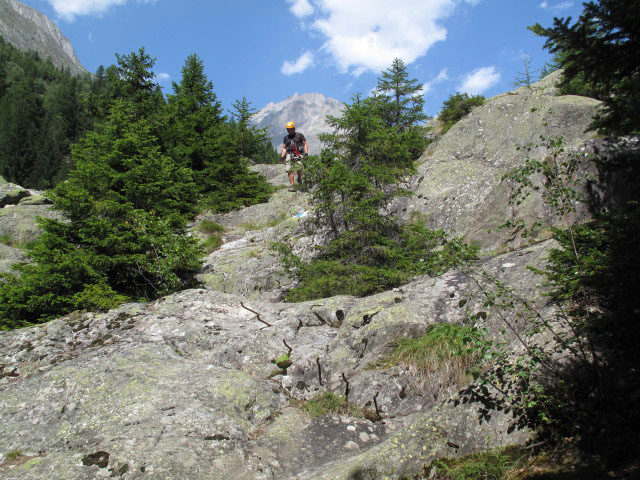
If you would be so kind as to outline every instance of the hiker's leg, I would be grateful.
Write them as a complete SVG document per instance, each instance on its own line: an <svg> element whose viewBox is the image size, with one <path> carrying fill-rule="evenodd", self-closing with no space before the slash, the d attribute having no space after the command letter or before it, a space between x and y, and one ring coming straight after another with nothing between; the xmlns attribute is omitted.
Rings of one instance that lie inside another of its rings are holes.
<svg viewBox="0 0 640 480"><path fill-rule="evenodd" d="M294 185L294 172L293 170L288 172L288 176L290 184L290 185Z"/></svg>
<svg viewBox="0 0 640 480"><path fill-rule="evenodd" d="M297 171L298 183L302 184L302 170L299 170Z"/></svg>

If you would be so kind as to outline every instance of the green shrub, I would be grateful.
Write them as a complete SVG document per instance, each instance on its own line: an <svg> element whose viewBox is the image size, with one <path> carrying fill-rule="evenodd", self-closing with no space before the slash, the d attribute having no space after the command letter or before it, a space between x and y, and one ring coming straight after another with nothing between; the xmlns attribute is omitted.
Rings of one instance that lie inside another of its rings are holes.
<svg viewBox="0 0 640 480"><path fill-rule="evenodd" d="M457 93L450 96L444 103L441 111L438 117L443 125L442 134L446 133L452 126L465 116L470 113L473 108L484 104L485 98L480 95L470 96L465 93Z"/></svg>
<svg viewBox="0 0 640 480"><path fill-rule="evenodd" d="M387 290L402 285L418 275L439 275L451 268L475 257L478 248L463 243L458 240L447 241L445 232L430 230L420 224L411 224L400 228L393 237L363 232L344 232L321 248L318 255L308 263L302 262L286 244L277 244L272 247L280 253L284 267L299 280L299 284L287 292L286 297L288 301L303 301L343 294L358 296L363 296Z"/></svg>

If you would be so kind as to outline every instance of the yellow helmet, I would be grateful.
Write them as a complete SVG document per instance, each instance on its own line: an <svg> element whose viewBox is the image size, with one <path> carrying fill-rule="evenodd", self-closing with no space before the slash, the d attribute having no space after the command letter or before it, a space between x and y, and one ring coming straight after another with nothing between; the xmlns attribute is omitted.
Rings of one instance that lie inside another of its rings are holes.
<svg viewBox="0 0 640 480"><path fill-rule="evenodd" d="M295 123L293 122L288 122L286 125L286 129L295 128Z"/></svg>

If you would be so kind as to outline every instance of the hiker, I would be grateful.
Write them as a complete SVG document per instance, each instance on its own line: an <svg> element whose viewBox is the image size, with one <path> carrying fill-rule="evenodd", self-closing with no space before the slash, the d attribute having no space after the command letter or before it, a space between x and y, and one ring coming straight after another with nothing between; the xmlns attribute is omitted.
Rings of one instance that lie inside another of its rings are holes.
<svg viewBox="0 0 640 480"><path fill-rule="evenodd" d="M286 162L286 167L290 184L289 191L295 191L294 171L297 171L298 183L302 185L302 159L308 155L308 145L306 139L303 134L295 131L295 126L294 122L288 122L286 128L288 133L283 140L283 146L281 154L281 163Z"/></svg>

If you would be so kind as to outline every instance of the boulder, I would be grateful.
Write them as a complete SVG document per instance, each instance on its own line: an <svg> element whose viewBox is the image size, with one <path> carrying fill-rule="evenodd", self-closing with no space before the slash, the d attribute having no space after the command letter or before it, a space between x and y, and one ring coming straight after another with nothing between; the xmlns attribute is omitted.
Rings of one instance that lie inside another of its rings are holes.
<svg viewBox="0 0 640 480"><path fill-rule="evenodd" d="M19 263L23 263L27 261L23 251L19 249L0 243L0 273L6 273L11 272L11 267L15 264Z"/></svg>
<svg viewBox="0 0 640 480"><path fill-rule="evenodd" d="M7 235L15 245L25 244L34 240L41 234L41 230L37 224L37 217L63 220L64 216L60 212L53 209L48 205L37 205L21 204L0 209L0 235Z"/></svg>
<svg viewBox="0 0 640 480"><path fill-rule="evenodd" d="M543 228L525 240L514 235L513 230L498 229L499 225L510 219L521 218L531 224L539 222L544 226L563 224L544 204L539 192L534 193L521 205L516 208L509 205L510 184L502 181L503 175L523 164L525 154L521 147L539 144L541 136L550 137L563 136L567 149L577 149L594 134L585 132L600 104L597 100L575 96L556 96L557 90L554 85L559 73L556 72L530 87L522 87L514 91L488 99L485 104L474 109L427 149L418 161L418 172L408 183L414 195L404 199L395 206L395 211L406 220L420 214L430 228L440 228L455 236L462 236L468 241L476 241L486 253L518 248L528 242L548 238L548 229ZM532 157L543 160L549 153L545 147L538 147L529 152ZM577 215L566 222L589 217L587 205L579 205Z"/></svg>
<svg viewBox="0 0 640 480"><path fill-rule="evenodd" d="M6 183L3 185L0 184L0 209L8 205L17 205L23 199L31 195L29 191L17 185L10 183Z"/></svg>
<svg viewBox="0 0 640 480"><path fill-rule="evenodd" d="M452 271L437 279L422 277L399 289L360 299L344 296L294 304L270 302L203 289L180 292L148 304L126 304L107 313L75 313L49 323L0 334L0 477L9 480L52 479L68 480L105 477L181 479L239 478L246 479L347 480L357 478L399 479L421 474L425 465L438 456L464 454L474 449L524 442L530 433L523 429L507 433L511 419L498 410L482 421L477 405L453 406L460 381L438 371L423 377L407 366L382 367L378 364L399 337L415 337L437 322L469 323L470 315L483 307L473 280L462 272ZM522 295L532 296L538 278L528 267L541 267L553 242L544 242L524 250L486 259L479 265ZM354 409L313 418L299 407L301 402L327 392L346 396ZM498 337L503 329L499 316L487 315L476 320ZM275 359L287 353L291 362L285 374L276 368ZM14 451L22 452L22 461L5 462L5 454ZM543 315L551 315L544 298L535 300ZM513 345L515 353L520 349L514 337L500 337Z"/></svg>
<svg viewBox="0 0 640 480"><path fill-rule="evenodd" d="M275 186L288 186L289 182L288 177L285 166L282 164L257 164L250 166L250 169L262 175L266 178L268 182Z"/></svg>

